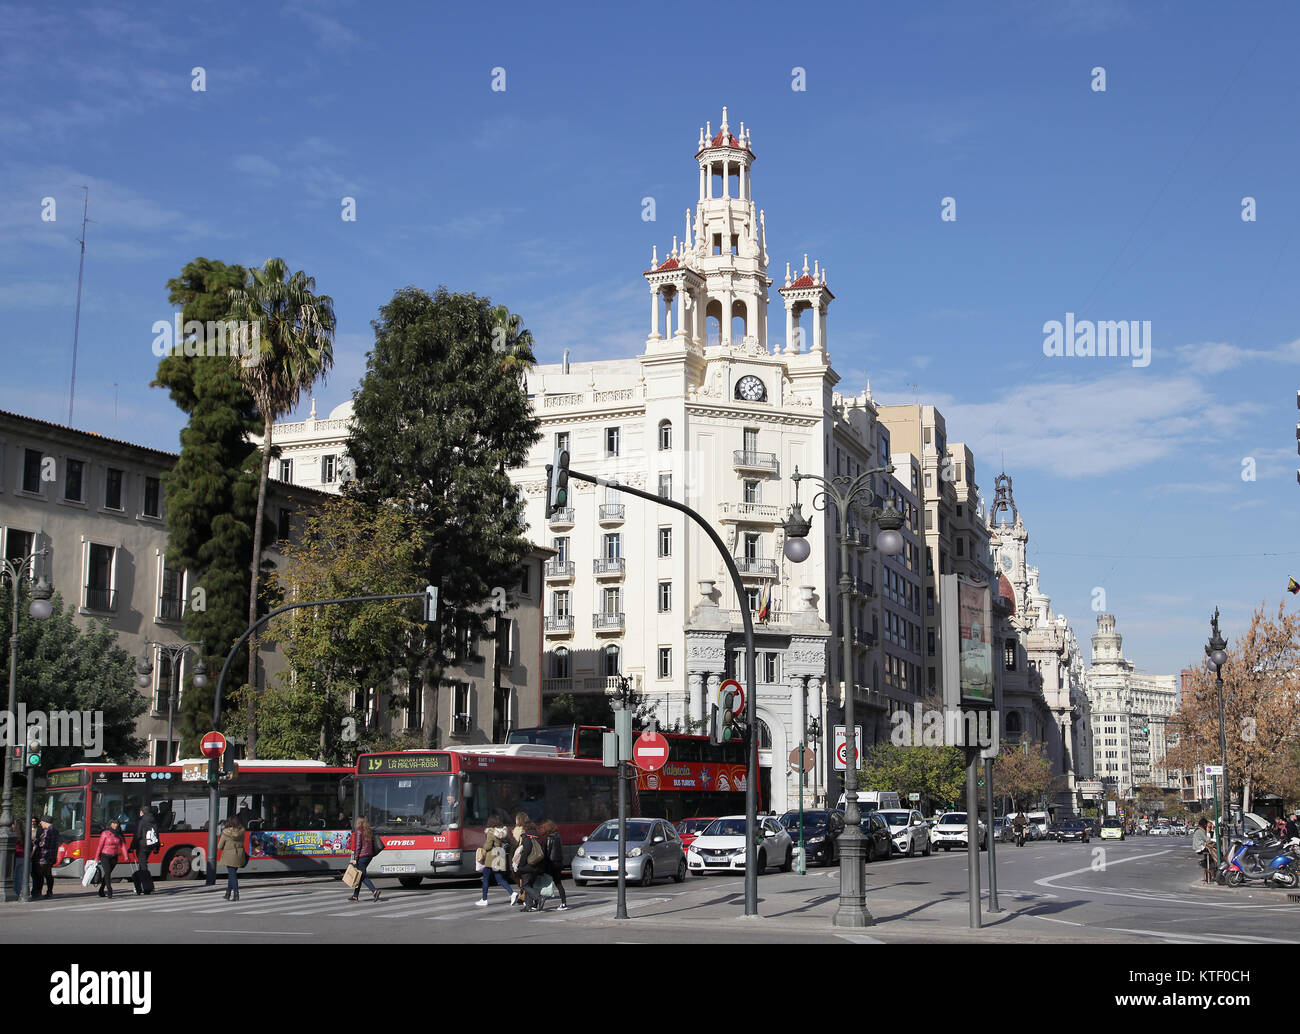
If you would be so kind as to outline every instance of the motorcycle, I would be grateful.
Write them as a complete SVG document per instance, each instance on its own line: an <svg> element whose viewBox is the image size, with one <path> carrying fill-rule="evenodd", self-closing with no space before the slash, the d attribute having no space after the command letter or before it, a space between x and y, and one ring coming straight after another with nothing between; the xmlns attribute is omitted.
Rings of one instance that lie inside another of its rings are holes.
<svg viewBox="0 0 1300 1034"><path fill-rule="evenodd" d="M1026 826L1014 826L1016 845L1020 847L1024 845L1026 837Z"/></svg>
<svg viewBox="0 0 1300 1034"><path fill-rule="evenodd" d="M1233 838L1225 860L1220 867L1220 882L1236 887L1254 881L1290 888L1300 884L1300 839L1294 838L1284 845L1280 841Z"/></svg>

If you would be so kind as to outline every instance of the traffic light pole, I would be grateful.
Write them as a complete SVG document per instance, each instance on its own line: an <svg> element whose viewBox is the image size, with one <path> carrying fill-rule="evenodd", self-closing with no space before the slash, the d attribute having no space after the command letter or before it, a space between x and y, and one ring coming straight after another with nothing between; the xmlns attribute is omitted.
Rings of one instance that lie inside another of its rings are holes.
<svg viewBox="0 0 1300 1034"><path fill-rule="evenodd" d="M429 591L425 592L341 598L300 602L284 605L270 612L251 625L234 644L226 658L216 686L213 715L213 731L220 731L224 684L235 656L246 641L259 629L276 616L295 609L345 603L418 599L429 599ZM217 855L217 824L219 808L219 783L218 758L209 758L208 778L209 782L209 811L207 857L205 868L205 883L209 886L215 885L217 876L215 859Z"/></svg>
<svg viewBox="0 0 1300 1034"><path fill-rule="evenodd" d="M756 663L752 614L744 604L745 596L744 586L734 559L713 527L696 511L687 505L608 480L567 468L567 454L564 454L560 468L562 475L591 484L606 487L686 514L708 535L722 557L739 600L745 639L744 681L746 692L746 723L748 735L746 795L745 916L758 916L757 897L758 882L756 836L758 827L757 814L758 747L756 712ZM547 506L552 505L548 492ZM552 480L548 469L548 486Z"/></svg>
<svg viewBox="0 0 1300 1034"><path fill-rule="evenodd" d="M26 770L25 810L26 817L24 835L24 869L22 885L20 892L20 901L27 902L31 901L32 871L32 855L31 832L33 804L33 792L37 769L34 765L28 764ZM30 749L26 760L30 761Z"/></svg>

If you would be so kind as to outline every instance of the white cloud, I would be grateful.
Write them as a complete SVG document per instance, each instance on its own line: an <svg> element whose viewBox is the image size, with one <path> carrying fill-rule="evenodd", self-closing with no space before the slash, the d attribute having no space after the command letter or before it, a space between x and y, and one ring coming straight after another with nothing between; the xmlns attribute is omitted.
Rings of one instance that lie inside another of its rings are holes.
<svg viewBox="0 0 1300 1034"><path fill-rule="evenodd" d="M280 173L279 167L261 155L253 154L239 154L233 159L232 165L236 171L256 178L271 179L279 177Z"/></svg>
<svg viewBox="0 0 1300 1034"><path fill-rule="evenodd" d="M1300 338L1271 349L1249 349L1222 342L1211 342L1182 346L1175 350L1177 355L1194 371L1202 373L1218 373L1252 362L1300 363Z"/></svg>

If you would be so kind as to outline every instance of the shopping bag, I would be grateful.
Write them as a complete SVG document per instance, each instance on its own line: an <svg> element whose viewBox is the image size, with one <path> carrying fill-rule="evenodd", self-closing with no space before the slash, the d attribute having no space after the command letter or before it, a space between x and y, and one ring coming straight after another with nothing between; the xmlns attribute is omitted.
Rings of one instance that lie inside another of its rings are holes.
<svg viewBox="0 0 1300 1034"><path fill-rule="evenodd" d="M92 859L87 861L82 879L82 887L89 887L99 882L99 861Z"/></svg>
<svg viewBox="0 0 1300 1034"><path fill-rule="evenodd" d="M362 874L360 869L350 863L343 873L342 880L349 888L356 890L360 885L362 878Z"/></svg>
<svg viewBox="0 0 1300 1034"><path fill-rule="evenodd" d="M556 886L554 882L550 876L544 875L537 878L534 883L534 888L543 899L555 898L558 894Z"/></svg>

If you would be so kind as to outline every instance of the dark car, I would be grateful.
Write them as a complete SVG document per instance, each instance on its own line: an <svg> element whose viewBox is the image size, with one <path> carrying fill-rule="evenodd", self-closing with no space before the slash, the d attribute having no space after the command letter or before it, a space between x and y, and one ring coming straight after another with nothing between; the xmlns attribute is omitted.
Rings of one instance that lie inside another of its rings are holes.
<svg viewBox="0 0 1300 1034"><path fill-rule="evenodd" d="M1088 842L1092 831L1090 822L1080 819L1063 820L1056 835L1059 842L1071 841Z"/></svg>
<svg viewBox="0 0 1300 1034"><path fill-rule="evenodd" d="M844 828L843 816L839 811L816 810L803 810L803 839L808 864L829 865L839 860L838 839ZM787 811L779 820L797 846L800 836L800 811Z"/></svg>
<svg viewBox="0 0 1300 1034"><path fill-rule="evenodd" d="M879 813L873 812L863 817L860 824L861 829L866 842L863 850L865 861L870 862L880 858L889 859L891 851L892 838L889 826Z"/></svg>

